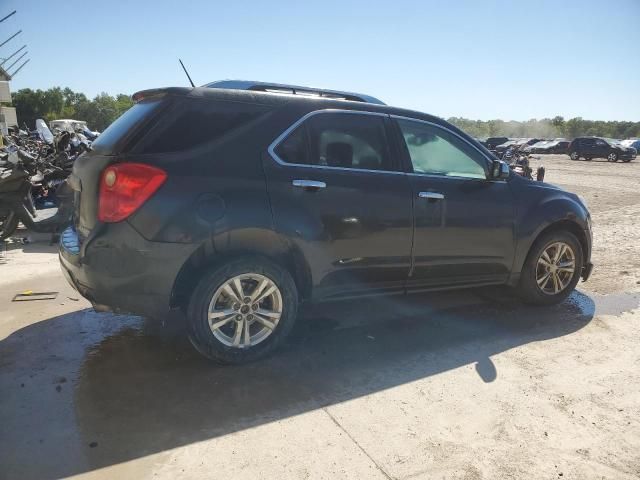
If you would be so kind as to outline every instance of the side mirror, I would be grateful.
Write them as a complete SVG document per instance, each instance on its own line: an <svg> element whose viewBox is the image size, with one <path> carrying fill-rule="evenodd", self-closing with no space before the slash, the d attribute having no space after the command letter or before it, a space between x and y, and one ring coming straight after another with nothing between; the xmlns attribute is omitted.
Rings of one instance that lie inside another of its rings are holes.
<svg viewBox="0 0 640 480"><path fill-rule="evenodd" d="M494 160L492 166L492 175L491 175L493 179L505 179L509 178L511 172L509 166L506 162L499 160Z"/></svg>

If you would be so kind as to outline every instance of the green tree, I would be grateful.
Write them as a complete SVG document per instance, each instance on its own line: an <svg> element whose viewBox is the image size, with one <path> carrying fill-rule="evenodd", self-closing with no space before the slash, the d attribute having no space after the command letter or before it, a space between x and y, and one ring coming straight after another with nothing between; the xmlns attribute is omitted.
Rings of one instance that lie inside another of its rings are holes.
<svg viewBox="0 0 640 480"><path fill-rule="evenodd" d="M45 91L41 90L22 89L12 93L12 102L16 109L16 113L21 126L25 125L32 130L35 126L35 119L42 118L48 121L63 118L68 118L86 121L90 128L101 131L134 104L128 95L120 94L114 97L102 92L91 101L82 93L77 93L68 88L55 87Z"/></svg>

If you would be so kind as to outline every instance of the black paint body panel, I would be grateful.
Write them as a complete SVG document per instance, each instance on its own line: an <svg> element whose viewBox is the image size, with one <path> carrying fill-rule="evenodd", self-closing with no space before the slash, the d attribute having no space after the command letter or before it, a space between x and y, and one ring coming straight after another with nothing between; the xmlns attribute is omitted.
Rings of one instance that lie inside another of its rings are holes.
<svg viewBox="0 0 640 480"><path fill-rule="evenodd" d="M283 165L269 152L269 146L289 127L309 112L327 109L351 110L384 114L388 129L395 115L436 123L477 145L469 136L437 117L386 106L339 100L301 98L257 92L177 88L153 91L148 95L160 95L169 112L173 102L194 101L228 105L255 106L256 118L220 138L179 152L150 154L135 148L155 135L154 118L137 126L138 132L127 136L108 155L89 152L78 160L74 168L76 208L75 229L81 249L75 256L61 246L60 257L65 274L84 296L109 308L157 317L184 300L177 290L189 291L204 269L233 257L248 254L266 256L289 269L304 298L315 300L497 283L515 283L534 239L546 228L558 222L570 222L585 233L588 263L592 243L587 210L576 196L549 185L513 176L506 180L454 179L412 174L401 156L397 137L387 132L399 168L395 172L342 170ZM167 171L167 181L136 213L118 225L97 222L98 184L101 173L110 163L131 161L151 164ZM292 186L292 180L324 181L327 187L314 192ZM417 197L419 191L437 191L445 196L444 201L435 202ZM489 162L492 154L478 145Z"/></svg>

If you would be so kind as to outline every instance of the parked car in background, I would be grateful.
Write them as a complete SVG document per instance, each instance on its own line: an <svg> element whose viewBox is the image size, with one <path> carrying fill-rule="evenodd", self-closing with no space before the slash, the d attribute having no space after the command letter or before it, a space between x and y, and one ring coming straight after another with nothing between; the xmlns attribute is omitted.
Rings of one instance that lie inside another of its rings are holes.
<svg viewBox="0 0 640 480"><path fill-rule="evenodd" d="M531 146L529 151L530 153L545 154L555 154L566 153L567 148L570 143L567 139L556 139L543 142L539 142ZM526 151L526 147L524 150Z"/></svg>
<svg viewBox="0 0 640 480"><path fill-rule="evenodd" d="M49 122L49 126L51 130L58 129L63 131L67 131L71 133L88 128L86 121L82 121L70 119L59 119L57 120L53 120Z"/></svg>
<svg viewBox="0 0 640 480"><path fill-rule="evenodd" d="M621 160L624 162L629 162L637 157L637 153L636 149L622 145L619 140L597 137L580 137L573 140L567 148L567 153L572 160L578 160L583 157L586 161L595 158L605 158L612 163Z"/></svg>
<svg viewBox="0 0 640 480"><path fill-rule="evenodd" d="M567 152L568 147L571 142L565 139L559 139L561 140L556 140L550 144L544 147L544 149L539 153L559 154L563 154Z"/></svg>
<svg viewBox="0 0 640 480"><path fill-rule="evenodd" d="M551 142L553 142L550 140L541 140L537 142L530 145L526 145L521 149L523 153L539 153L538 150L542 148Z"/></svg>
<svg viewBox="0 0 640 480"><path fill-rule="evenodd" d="M521 151L525 147L531 145L540 141L540 139L534 138L521 138L512 141L506 142L503 144L496 147L496 154L500 159L508 149L512 149L516 151Z"/></svg>
<svg viewBox="0 0 640 480"><path fill-rule="evenodd" d="M485 142L485 146L490 150L495 150L497 146L503 144L511 139L504 137L488 137Z"/></svg>
<svg viewBox="0 0 640 480"><path fill-rule="evenodd" d="M139 92L132 97L136 104L103 132L90 151L78 158L68 183L75 191L74 222L61 236L59 252L64 274L70 283L99 310L124 311L161 319L173 307L185 311L190 341L201 354L223 363L242 363L260 358L281 344L294 325L303 301L319 301L495 284L513 286L526 302L548 306L563 301L591 272L591 215L579 197L558 187L520 177L460 129L435 116L385 105L369 96L291 87L292 94L276 94L254 87L243 90L214 88L166 88Z"/></svg>
<svg viewBox="0 0 640 480"><path fill-rule="evenodd" d="M508 149L514 147L518 141L518 139L511 139L495 147L493 150L498 158L501 158Z"/></svg>
<svg viewBox="0 0 640 480"><path fill-rule="evenodd" d="M626 147L630 147L635 149L637 152L640 151L640 139L636 138L632 138L634 139L629 139L621 141L620 143Z"/></svg>

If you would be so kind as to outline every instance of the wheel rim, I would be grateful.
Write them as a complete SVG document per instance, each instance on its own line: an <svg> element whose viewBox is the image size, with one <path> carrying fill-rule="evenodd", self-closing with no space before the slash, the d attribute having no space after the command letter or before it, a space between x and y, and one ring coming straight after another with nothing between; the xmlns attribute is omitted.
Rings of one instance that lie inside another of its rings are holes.
<svg viewBox="0 0 640 480"><path fill-rule="evenodd" d="M276 284L266 276L254 273L248 273L235 276L228 280L217 289L213 296L208 308L208 321L212 334L224 345L235 348L248 348L254 346L268 338L276 328L282 315L283 302L281 293Z"/></svg>
<svg viewBox="0 0 640 480"><path fill-rule="evenodd" d="M578 158L578 154L577 152L573 152L571 155L571 158L575 160Z"/></svg>
<svg viewBox="0 0 640 480"><path fill-rule="evenodd" d="M568 286L573 278L575 271L575 254L571 246L563 242L556 242L547 246L543 251L538 259L536 271L536 280L538 287L544 294L551 295L555 295L564 291Z"/></svg>
<svg viewBox="0 0 640 480"><path fill-rule="evenodd" d="M608 160L611 161L616 161L617 159L617 157L615 153L610 153L608 156Z"/></svg>

